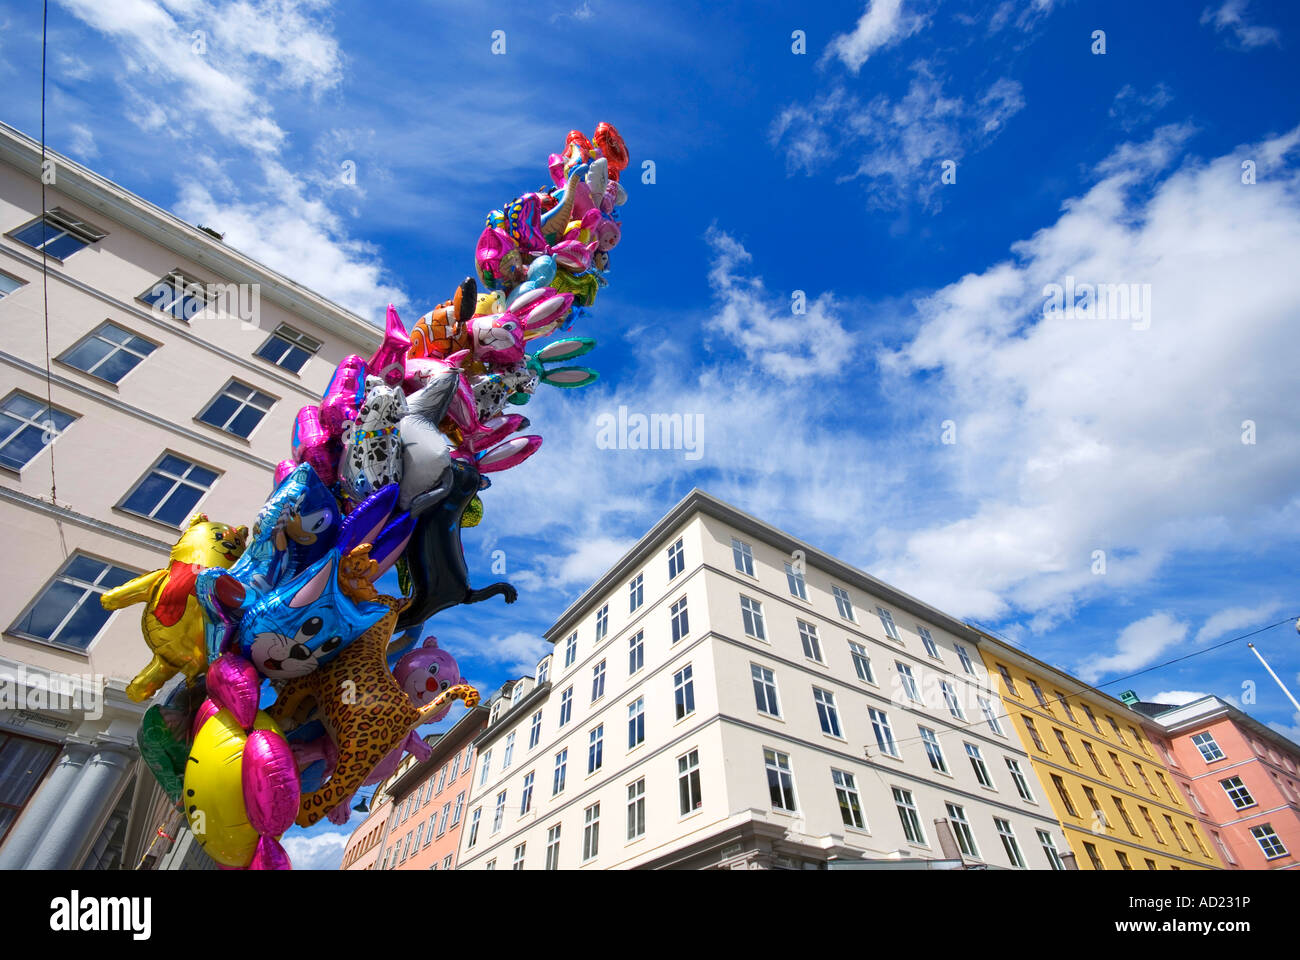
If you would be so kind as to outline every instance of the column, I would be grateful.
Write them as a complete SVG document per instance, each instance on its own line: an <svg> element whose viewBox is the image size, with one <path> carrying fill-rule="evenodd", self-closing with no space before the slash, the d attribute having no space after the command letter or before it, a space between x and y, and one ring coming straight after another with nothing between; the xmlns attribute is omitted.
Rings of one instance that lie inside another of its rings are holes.
<svg viewBox="0 0 1300 960"><path fill-rule="evenodd" d="M129 745L102 741L93 746L94 753L86 763L74 788L28 859L27 869L76 869L85 849L90 831L94 830L117 800L119 787L132 768L135 758Z"/></svg>
<svg viewBox="0 0 1300 960"><path fill-rule="evenodd" d="M11 830L8 838L0 848L0 871L27 868L29 858L46 833L47 829L78 782L88 760L94 752L92 745L84 742L68 742L64 746L54 768L29 800L22 814Z"/></svg>

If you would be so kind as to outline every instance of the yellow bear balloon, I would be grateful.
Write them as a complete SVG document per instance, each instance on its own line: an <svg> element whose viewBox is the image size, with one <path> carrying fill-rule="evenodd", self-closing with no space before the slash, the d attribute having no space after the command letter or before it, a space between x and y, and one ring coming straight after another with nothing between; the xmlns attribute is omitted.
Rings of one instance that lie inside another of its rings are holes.
<svg viewBox="0 0 1300 960"><path fill-rule="evenodd" d="M141 630L154 656L127 686L127 695L136 702L147 700L179 671L190 683L207 668L203 614L194 591L197 575L206 567L230 568L245 549L248 529L209 521L205 514L194 514L185 532L171 550L169 566L138 577L102 595L101 604L105 609L114 610L138 603L145 603Z"/></svg>

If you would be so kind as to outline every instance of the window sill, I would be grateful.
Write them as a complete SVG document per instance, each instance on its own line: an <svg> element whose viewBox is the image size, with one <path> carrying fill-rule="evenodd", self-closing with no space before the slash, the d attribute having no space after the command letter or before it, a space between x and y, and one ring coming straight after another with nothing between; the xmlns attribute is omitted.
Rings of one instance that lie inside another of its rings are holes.
<svg viewBox="0 0 1300 960"><path fill-rule="evenodd" d="M757 711L758 717L771 721L785 724L786 722L781 716L770 714L760 710Z"/></svg>
<svg viewBox="0 0 1300 960"><path fill-rule="evenodd" d="M694 716L695 711L693 710L682 717L674 722L673 727L681 724L690 719Z"/></svg>
<svg viewBox="0 0 1300 960"><path fill-rule="evenodd" d="M111 390L116 393L120 392L117 382L111 381L92 373L71 365L60 358L52 358L52 362L62 369L93 381L93 385L99 387ZM124 377L141 365L137 363Z"/></svg>
<svg viewBox="0 0 1300 960"><path fill-rule="evenodd" d="M822 731L823 738L847 745L848 743L847 739L842 736L839 736Z"/></svg>
<svg viewBox="0 0 1300 960"><path fill-rule="evenodd" d="M76 655L89 660L90 651L99 635L92 639L91 644L85 648L78 647L30 635L20 631L11 629L3 631L3 636L51 648L61 652Z"/></svg>
<svg viewBox="0 0 1300 960"><path fill-rule="evenodd" d="M686 814L679 815L679 823L696 817L702 815L703 811L702 807L691 811Z"/></svg>

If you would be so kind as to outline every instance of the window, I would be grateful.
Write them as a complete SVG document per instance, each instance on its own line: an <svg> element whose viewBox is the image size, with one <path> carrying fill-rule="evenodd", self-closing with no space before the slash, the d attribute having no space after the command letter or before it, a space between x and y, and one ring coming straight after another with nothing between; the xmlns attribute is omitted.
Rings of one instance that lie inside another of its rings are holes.
<svg viewBox="0 0 1300 960"><path fill-rule="evenodd" d="M797 569L791 564L787 562L784 567L790 594L802 600L807 600L806 585L804 574L802 569Z"/></svg>
<svg viewBox="0 0 1300 960"><path fill-rule="evenodd" d="M203 284L180 273L174 273L160 279L150 288L137 298L163 312L168 313L179 320L188 321L206 309L209 299Z"/></svg>
<svg viewBox="0 0 1300 960"><path fill-rule="evenodd" d="M496 859L494 858L486 862L485 869L487 871L494 871L496 867Z"/></svg>
<svg viewBox="0 0 1300 960"><path fill-rule="evenodd" d="M589 861L598 856L599 842L599 827L600 803L595 803L584 810L584 827L583 850L582 858L584 862Z"/></svg>
<svg viewBox="0 0 1300 960"><path fill-rule="evenodd" d="M512 731L507 736L502 768L507 769L511 766L516 733Z"/></svg>
<svg viewBox="0 0 1300 960"><path fill-rule="evenodd" d="M945 805L953 831L961 851L964 856L979 858L979 852L963 807L947 801Z"/></svg>
<svg viewBox="0 0 1300 960"><path fill-rule="evenodd" d="M313 338L297 331L288 326L281 324L267 341L256 351L256 355L282 368L297 374L309 358L320 349L321 343Z"/></svg>
<svg viewBox="0 0 1300 960"><path fill-rule="evenodd" d="M640 697L628 706L628 746L629 750L641 744L645 738L645 719L644 698Z"/></svg>
<svg viewBox="0 0 1300 960"><path fill-rule="evenodd" d="M605 683L606 661L602 660L593 667L592 692L591 698L593 702L603 697L605 690Z"/></svg>
<svg viewBox="0 0 1300 960"><path fill-rule="evenodd" d="M1060 856L1051 833L1040 829L1036 833L1041 846L1052 870L1065 870L1066 866Z"/></svg>
<svg viewBox="0 0 1300 960"><path fill-rule="evenodd" d="M936 732L930 728L922 726L918 726L924 748L932 769L945 774L949 772Z"/></svg>
<svg viewBox="0 0 1300 960"><path fill-rule="evenodd" d="M448 778L448 782L454 782L458 775L460 759L460 755L458 751L453 760Z"/></svg>
<svg viewBox="0 0 1300 960"><path fill-rule="evenodd" d="M645 780L642 778L627 786L627 839L631 841L645 834L646 827L645 792Z"/></svg>
<svg viewBox="0 0 1300 960"><path fill-rule="evenodd" d="M1174 823L1171 817L1167 814L1162 814L1165 821L1170 832L1174 837L1180 848L1185 852L1189 851Z"/></svg>
<svg viewBox="0 0 1300 960"><path fill-rule="evenodd" d="M683 541L679 538L675 543L671 545L667 552L668 560L668 579L672 580L684 570Z"/></svg>
<svg viewBox="0 0 1300 960"><path fill-rule="evenodd" d="M939 651L928 628L918 625L917 629L922 641L927 655L937 660L942 659Z"/></svg>
<svg viewBox="0 0 1300 960"><path fill-rule="evenodd" d="M521 795L520 816L526 815L531 809L531 803L533 791L534 779L535 771L529 771L524 777Z"/></svg>
<svg viewBox="0 0 1300 960"><path fill-rule="evenodd" d="M571 666L574 662L576 658L577 634L575 631L566 641L564 663L565 668Z"/></svg>
<svg viewBox="0 0 1300 960"><path fill-rule="evenodd" d="M815 625L797 619L798 628L802 646L805 657L820 663L823 662L819 639Z"/></svg>
<svg viewBox="0 0 1300 960"><path fill-rule="evenodd" d="M549 656L539 662L537 669L536 682L539 686L547 681L550 661Z"/></svg>
<svg viewBox="0 0 1300 960"><path fill-rule="evenodd" d="M567 758L568 752L567 747L555 755L555 761L553 777L553 796L557 795L564 789L565 785L567 769Z"/></svg>
<svg viewBox="0 0 1300 960"><path fill-rule="evenodd" d="M1210 855L1202 841L1199 833L1194 825L1189 821L1184 821L1188 831L1195 843L1201 855L1208 858Z"/></svg>
<svg viewBox="0 0 1300 960"><path fill-rule="evenodd" d="M1078 811L1061 777L1055 774L1051 774L1051 779L1061 801L1066 810L1071 817L1079 817Z"/></svg>
<svg viewBox="0 0 1300 960"><path fill-rule="evenodd" d="M909 699L920 704L921 700L917 686L910 666L896 660L896 669L904 692Z"/></svg>
<svg viewBox="0 0 1300 960"><path fill-rule="evenodd" d="M1120 743L1127 746L1127 742L1117 723L1113 717L1107 715L1107 719L1109 724Z"/></svg>
<svg viewBox="0 0 1300 960"><path fill-rule="evenodd" d="M14 240L59 260L64 260L72 254L103 238L106 234L60 208L55 208L46 212L44 216L17 229L10 235Z"/></svg>
<svg viewBox="0 0 1300 960"><path fill-rule="evenodd" d="M111 322L106 321L58 358L66 364L104 381L116 384L156 349L157 345L133 334Z"/></svg>
<svg viewBox="0 0 1300 960"><path fill-rule="evenodd" d="M12 627L14 633L85 651L90 645L111 615L100 603L101 596L107 591L125 584L137 575L132 571L78 552L67 561Z"/></svg>
<svg viewBox="0 0 1300 960"><path fill-rule="evenodd" d="M1108 828L1108 824L1105 812L1102 808L1093 790L1088 785L1083 785L1082 788L1089 806L1093 813L1095 818L1102 828Z"/></svg>
<svg viewBox="0 0 1300 960"><path fill-rule="evenodd" d="M1157 778L1166 792L1177 806L1181 802L1170 786L1168 782L1160 771L1155 771Z"/></svg>
<svg viewBox="0 0 1300 960"><path fill-rule="evenodd" d="M480 787L485 785L490 773L492 750L490 749L481 755L480 762L480 776L479 785Z"/></svg>
<svg viewBox="0 0 1300 960"><path fill-rule="evenodd" d="M750 545L733 537L731 541L733 553L733 561L736 570L754 577L754 570L752 550Z"/></svg>
<svg viewBox="0 0 1300 960"><path fill-rule="evenodd" d="M841 730L833 692L819 688L813 687L814 698L822 732L834 737L841 737Z"/></svg>
<svg viewBox="0 0 1300 960"><path fill-rule="evenodd" d="M1051 708L1044 696L1038 684L1034 679L1030 678L1029 683L1035 698L1038 703L1049 715L1052 714Z"/></svg>
<svg viewBox="0 0 1300 960"><path fill-rule="evenodd" d="M951 715L956 719L963 721L966 719L962 708L954 687L947 681L940 681L940 685L947 708Z"/></svg>
<svg viewBox="0 0 1300 960"><path fill-rule="evenodd" d="M1116 856L1122 869L1125 870L1133 870L1132 866L1126 852L1117 849Z"/></svg>
<svg viewBox="0 0 1300 960"><path fill-rule="evenodd" d="M555 824L548 829L547 838L545 870L558 870L561 824Z"/></svg>
<svg viewBox="0 0 1300 960"><path fill-rule="evenodd" d="M694 749L687 754L678 758L680 814L684 816L702 806L701 786L700 781L698 751Z"/></svg>
<svg viewBox="0 0 1300 960"><path fill-rule="evenodd" d="M978 745L967 742L963 746L980 785L984 787L993 788L994 785Z"/></svg>
<svg viewBox="0 0 1300 960"><path fill-rule="evenodd" d="M1118 755L1112 751L1108 751L1108 754L1116 771L1123 782L1129 786L1133 786L1124 770Z"/></svg>
<svg viewBox="0 0 1300 960"><path fill-rule="evenodd" d="M742 612L743 628L746 635L761 641L766 641L765 628L761 606L761 602L742 595L739 600Z"/></svg>
<svg viewBox="0 0 1300 960"><path fill-rule="evenodd" d="M693 687L693 667L688 664L674 674L675 720L680 720L694 712L695 706Z"/></svg>
<svg viewBox="0 0 1300 960"><path fill-rule="evenodd" d="M1083 845L1094 870L1104 870L1105 866L1098 853L1096 846L1092 843L1084 841Z"/></svg>
<svg viewBox="0 0 1300 960"><path fill-rule="evenodd" d="M875 683L869 656L864 646L854 641L848 641L852 659L858 678L869 683Z"/></svg>
<svg viewBox="0 0 1300 960"><path fill-rule="evenodd" d="M122 509L179 528L192 514L196 506L218 477L217 472L192 463L172 454L166 454L137 485L122 504Z"/></svg>
<svg viewBox="0 0 1300 960"><path fill-rule="evenodd" d="M1022 869L1026 867L1010 822L1000 818L994 818L994 823L1011 866Z"/></svg>
<svg viewBox="0 0 1300 960"><path fill-rule="evenodd" d="M1265 824L1253 827L1250 832L1257 841L1267 859L1273 859L1288 855L1288 850L1283 844L1270 824Z"/></svg>
<svg viewBox="0 0 1300 960"><path fill-rule="evenodd" d="M629 584L629 613L635 612L644 603L644 585L643 574L638 574Z"/></svg>
<svg viewBox="0 0 1300 960"><path fill-rule="evenodd" d="M420 844L420 839L427 826L427 837L424 843L425 847L429 846L432 842L434 838L434 818L431 819L425 823L420 824L416 834L415 847L418 848Z"/></svg>
<svg viewBox="0 0 1300 960"><path fill-rule="evenodd" d="M1155 840L1163 845L1165 841L1160 833L1156 824L1152 817L1148 808L1138 804L1139 811Z"/></svg>
<svg viewBox="0 0 1300 960"><path fill-rule="evenodd" d="M974 665L968 652L965 646L961 644L955 644L955 648L961 664L965 672L970 675L975 675Z"/></svg>
<svg viewBox="0 0 1300 960"><path fill-rule="evenodd" d="M886 714L874 708L869 708L869 714L877 743L882 753L895 757L899 756L897 746L894 740L890 723Z"/></svg>
<svg viewBox="0 0 1300 960"><path fill-rule="evenodd" d="M4 836L8 828L17 818L59 754L62 747L56 744L0 733L0 782L5 785L0 797L0 839Z"/></svg>
<svg viewBox="0 0 1300 960"><path fill-rule="evenodd" d="M1112 800L1114 805L1119 813L1129 832L1136 837L1141 837L1126 808L1123 803L1122 799L1117 796L1112 795Z"/></svg>
<svg viewBox="0 0 1300 960"><path fill-rule="evenodd" d="M1004 759L1018 793L1022 799L1028 802L1036 802L1027 780L1016 758L1006 757Z"/></svg>
<svg viewBox="0 0 1300 960"><path fill-rule="evenodd" d="M496 798L496 804L493 823L492 833L494 834L500 831L503 822L506 799L507 795L506 791L501 791Z"/></svg>
<svg viewBox="0 0 1300 960"><path fill-rule="evenodd" d="M589 731L589 742L588 775L592 774L603 766L603 723Z"/></svg>
<svg viewBox="0 0 1300 960"><path fill-rule="evenodd" d="M573 692L573 687L569 686L563 692L561 696L561 701L559 721L559 727L566 725L571 719L572 714Z"/></svg>
<svg viewBox="0 0 1300 960"><path fill-rule="evenodd" d="M1070 747L1063 731L1058 728L1053 727L1053 731L1058 742L1065 756L1070 763L1077 766L1078 762Z"/></svg>
<svg viewBox="0 0 1300 960"><path fill-rule="evenodd" d="M1004 730L1001 725L1000 720L990 701L982 696L978 696L977 699L981 712L991 731L996 734L1001 736L1005 735Z"/></svg>
<svg viewBox="0 0 1300 960"><path fill-rule="evenodd" d="M609 607L607 602L598 610L595 623L595 644L599 644L608 634L608 629Z"/></svg>
<svg viewBox="0 0 1300 960"><path fill-rule="evenodd" d="M514 857L512 865L512 870L524 870L526 843L521 843L514 848Z"/></svg>
<svg viewBox="0 0 1300 960"><path fill-rule="evenodd" d="M440 775L437 783L437 787L434 793L436 794L441 792L446 782L448 770L446 765L444 764L440 771Z"/></svg>
<svg viewBox="0 0 1300 960"><path fill-rule="evenodd" d="M911 843L925 845L926 841L924 833L911 792L901 788L893 787L892 792L906 839Z"/></svg>
<svg viewBox="0 0 1300 960"><path fill-rule="evenodd" d="M832 768L832 779L843 822L845 826L853 827L859 829L865 829L865 822L863 817L859 795L854 774Z"/></svg>
<svg viewBox="0 0 1300 960"><path fill-rule="evenodd" d="M1084 702L1081 706L1095 732L1099 735L1104 736L1095 716L1089 705Z"/></svg>
<svg viewBox="0 0 1300 960"><path fill-rule="evenodd" d="M1070 723L1078 723L1065 694L1058 690L1053 691L1055 700L1062 708Z"/></svg>
<svg viewBox="0 0 1300 960"><path fill-rule="evenodd" d="M1034 722L1029 716L1022 714L1021 718L1023 721L1037 749L1044 754L1048 753Z"/></svg>
<svg viewBox="0 0 1300 960"><path fill-rule="evenodd" d="M23 282L0 271L0 301L21 287Z"/></svg>
<svg viewBox="0 0 1300 960"><path fill-rule="evenodd" d="M757 710L761 713L776 717L780 717L779 701L773 672L769 669L755 664L751 664L751 674Z"/></svg>
<svg viewBox="0 0 1300 960"><path fill-rule="evenodd" d="M852 622L856 622L856 617L851 599L847 591L836 585L832 585L832 591L836 604L839 615L843 618Z"/></svg>
<svg viewBox="0 0 1300 960"><path fill-rule="evenodd" d="M441 819L439 828L437 834L440 838L445 832L449 825L451 806L451 802L449 801L443 805L441 812Z"/></svg>
<svg viewBox="0 0 1300 960"><path fill-rule="evenodd" d="M788 755L764 748L764 759L771 802L774 809L792 812L796 811L796 806L792 775Z"/></svg>
<svg viewBox="0 0 1300 960"><path fill-rule="evenodd" d="M1219 782L1236 809L1240 810L1255 805L1256 802L1238 775Z"/></svg>
<svg viewBox="0 0 1300 960"><path fill-rule="evenodd" d="M675 643L687 635L689 628L687 606L687 599L683 597L671 605L670 609L672 642Z"/></svg>
<svg viewBox="0 0 1300 960"><path fill-rule="evenodd" d="M1213 838L1222 856L1227 863L1235 866L1237 863L1230 850L1223 840L1221 835L1217 832L1212 831Z"/></svg>
<svg viewBox="0 0 1300 960"><path fill-rule="evenodd" d="M628 667L629 675L634 674L644 667L644 631L639 631L629 638L629 663Z"/></svg>
<svg viewBox="0 0 1300 960"><path fill-rule="evenodd" d="M1133 766L1140 779L1148 791L1153 796L1157 796L1156 792L1149 779L1140 764L1133 762Z"/></svg>
<svg viewBox="0 0 1300 960"><path fill-rule="evenodd" d="M531 721L528 746L530 750L539 744L542 722L542 711L538 710L533 716ZM452 779L456 778L453 770Z"/></svg>
<svg viewBox="0 0 1300 960"><path fill-rule="evenodd" d="M1201 754L1204 760L1208 763L1223 759L1225 755L1210 732L1202 732L1192 736L1191 740Z"/></svg>
<svg viewBox="0 0 1300 960"><path fill-rule="evenodd" d="M1092 744L1086 740L1080 740L1094 767L1100 776L1104 777L1108 776L1101 764Z"/></svg>
<svg viewBox="0 0 1300 960"><path fill-rule="evenodd" d="M1009 672L1008 668L1001 664L997 664L997 668L1001 676L1009 694L1014 697L1019 698L1019 694L1012 676Z"/></svg>
<svg viewBox="0 0 1300 960"><path fill-rule="evenodd" d="M901 637L893 619L891 612L882 607L877 607L877 613L886 635L891 639L901 643Z"/></svg>
<svg viewBox="0 0 1300 960"><path fill-rule="evenodd" d="M523 696L524 690L524 684L520 681L515 683L512 689L511 702L512 707L520 702Z"/></svg>
<svg viewBox="0 0 1300 960"><path fill-rule="evenodd" d="M461 820L466 793L462 791L457 795L452 821L452 825L454 826L459 824Z"/></svg>
<svg viewBox="0 0 1300 960"><path fill-rule="evenodd" d="M18 472L76 420L76 416L19 392L14 391L0 405L0 464Z"/></svg>

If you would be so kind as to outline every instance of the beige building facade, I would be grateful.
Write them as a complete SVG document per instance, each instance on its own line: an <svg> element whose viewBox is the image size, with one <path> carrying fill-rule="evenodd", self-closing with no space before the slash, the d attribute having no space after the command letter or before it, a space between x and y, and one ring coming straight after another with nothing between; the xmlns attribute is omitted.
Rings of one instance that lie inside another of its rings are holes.
<svg viewBox="0 0 1300 960"><path fill-rule="evenodd" d="M476 740L476 767L458 861L462 869L749 868L1067 868L1073 864L1056 821L976 652L974 630L698 490L687 496L564 613L546 635L555 650L494 705L488 728Z"/></svg>
<svg viewBox="0 0 1300 960"><path fill-rule="evenodd" d="M338 361L350 353L370 354L382 338L378 328L224 245L215 233L192 226L66 158L48 152L44 168L39 143L0 123L0 519L6 531L5 587L0 597L0 783L0 867L117 866L159 846L152 842L167 813L138 763L134 737L145 706L126 699L123 687L150 658L140 632L140 606L106 614L97 601L104 590L165 564L188 516L198 511L233 525L250 524L271 487L275 462L289 455L292 424L300 407L318 401Z"/></svg>

